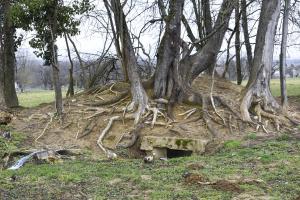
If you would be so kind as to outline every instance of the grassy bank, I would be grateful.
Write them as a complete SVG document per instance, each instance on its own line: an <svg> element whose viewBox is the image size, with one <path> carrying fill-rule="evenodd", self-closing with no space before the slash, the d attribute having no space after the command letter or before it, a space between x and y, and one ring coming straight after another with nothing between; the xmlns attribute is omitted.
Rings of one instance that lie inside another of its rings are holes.
<svg viewBox="0 0 300 200"><path fill-rule="evenodd" d="M295 199L300 195L300 175L299 171L300 161L300 142L290 140L287 136L278 140L274 140L257 146L245 148L241 147L237 141L226 142L225 148L215 155L207 156L196 156L173 159L166 161L157 161L152 164L145 164L140 160L95 161L90 159L69 161L53 164L27 164L18 171L0 171L0 198L5 199L125 199L206 199L211 200L218 199L222 200L235 198L242 199ZM240 189L234 190L227 186L216 188L212 186L200 185L192 179L187 180L184 175L189 174L207 181L230 180L259 180L259 183L241 183L234 185Z"/></svg>

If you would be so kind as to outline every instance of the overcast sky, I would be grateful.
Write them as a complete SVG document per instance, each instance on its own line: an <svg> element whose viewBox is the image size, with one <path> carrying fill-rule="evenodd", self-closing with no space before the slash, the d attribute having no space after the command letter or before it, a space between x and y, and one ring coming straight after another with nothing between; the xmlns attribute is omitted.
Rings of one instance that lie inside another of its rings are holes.
<svg viewBox="0 0 300 200"><path fill-rule="evenodd" d="M95 20L90 19L88 20L84 20L80 28L80 34L73 37L79 51L83 53L98 54L103 50L103 46L105 38L105 35L98 32L101 29L97 27L100 25L96 23ZM132 10L128 20L130 20L138 15L140 16L135 19L129 25L132 31L137 34L143 26L145 22L158 16L152 16L153 12L158 15L157 11L149 10L146 11L141 14L146 5L138 4L137 8ZM145 48L151 52L151 55L155 55L155 49L157 45L158 35L158 24L151 29L143 34L141 40ZM300 59L300 33L289 35L289 45L287 55L288 59ZM27 39L20 48L19 54L24 54L24 50L30 52L29 55L35 58L34 54L31 52L35 51L29 46L28 42L30 38L34 37L34 33L28 33L25 35ZM63 38L59 38L57 42L59 49L60 60L67 59L66 55L66 47L65 42ZM257 31L257 21L253 20L249 20L249 29L252 30L251 35L255 35ZM250 17L255 19L259 14L258 5L254 5L249 8L249 12L253 13ZM217 13L219 5L217 0L213 1L212 9L213 17ZM279 46L275 46L274 59L278 60L280 47ZM298 31L299 29L291 24L290 28L290 32ZM103 1L98 1L97 10L103 10L103 6L99 3ZM194 14L188 12L189 8L185 10L185 15L189 17ZM185 30L183 27L183 38L188 41ZM225 39L221 50L226 50L226 44ZM234 22L235 21L231 20L230 26L233 30L234 26ZM280 33L281 19L280 19L278 27L279 31L277 32ZM242 53L245 57L245 49L243 46ZM253 37L251 42L255 43L255 37ZM196 27L192 25L192 29L196 30ZM232 48L231 53L234 54L234 48ZM151 1L147 1L149 6L151 3ZM279 40L281 36L277 36L277 40ZM114 52L114 46L110 49ZM229 32L226 36L228 38L229 36ZM243 38L241 32L241 41ZM73 55L74 59L76 57L74 53ZM188 3L185 7L189 7ZM254 52L254 45L253 50Z"/></svg>

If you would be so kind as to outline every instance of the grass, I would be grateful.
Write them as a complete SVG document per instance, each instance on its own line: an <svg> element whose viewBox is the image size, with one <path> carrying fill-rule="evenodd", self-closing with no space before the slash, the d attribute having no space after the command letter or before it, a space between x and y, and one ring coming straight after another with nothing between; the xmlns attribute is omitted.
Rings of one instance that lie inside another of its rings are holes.
<svg viewBox="0 0 300 200"><path fill-rule="evenodd" d="M18 93L18 95L19 101L21 106L26 107L34 107L39 105L42 103L49 103L54 101L54 91L42 90L37 90L35 91L26 92L22 93Z"/></svg>
<svg viewBox="0 0 300 200"><path fill-rule="evenodd" d="M299 171L300 161L300 141L275 140L250 148L244 148L233 145L235 148L225 148L215 155L185 157L183 158L171 159L167 162L157 161L152 164L145 164L140 160L97 161L88 159L84 160L67 161L51 165L49 164L27 164L18 171L10 171L8 170L0 172L0 195L7 197L7 199L29 199L33 198L38 199L80 199L84 198L99 199L145 199L145 195L150 199L207 199L211 200L218 199L232 199L240 194L237 193L215 189L209 186L200 186L196 184L186 184L182 175L188 172L201 175L207 177L210 181L236 179L238 177L250 178L263 180L262 185L248 184L240 184L244 194L249 194L256 198L263 196L273 199L296 199L300 194L300 175ZM205 168L191 170L188 166L197 163L201 163ZM238 142L231 141L227 144L232 144Z"/></svg>
<svg viewBox="0 0 300 200"><path fill-rule="evenodd" d="M300 96L300 78L288 78L287 81L287 92L288 96ZM280 96L280 80L278 79L272 79L271 82L271 91L274 96Z"/></svg>

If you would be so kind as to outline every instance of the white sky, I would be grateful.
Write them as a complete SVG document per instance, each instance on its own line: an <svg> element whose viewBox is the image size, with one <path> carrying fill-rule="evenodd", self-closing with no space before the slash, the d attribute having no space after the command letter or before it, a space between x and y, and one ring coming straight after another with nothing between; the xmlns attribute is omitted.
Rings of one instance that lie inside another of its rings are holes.
<svg viewBox="0 0 300 200"><path fill-rule="evenodd" d="M99 33L100 28L96 27L100 25L96 21L91 19L83 22L80 28L80 34L74 37L73 38L77 45L78 50L81 52L95 54L100 54L103 48L105 38L104 34ZM153 12L157 15L158 11L154 9L144 11L145 8L152 3L151 0L137 0L136 3L138 8L133 9L130 14L127 20L135 19L129 24L132 31L137 34L144 24L151 19L156 18L152 16ZM157 44L158 36L158 24L156 26L143 34L141 40L144 46L147 50L151 51L151 55L155 55L155 49ZM288 59L300 59L300 45L300 34L297 33L289 36L289 40L288 40L290 47L288 47L287 55ZM59 49L60 59L66 59L66 49L65 42L63 38L59 38L57 42ZM30 53L34 51L29 45L27 39L20 48L20 52L29 51ZM259 7L256 5L251 6L247 12L255 13L249 17L255 18L259 15L259 11L255 12ZM254 20L250 20L249 25L249 31L254 24L253 30L250 35L255 35L257 31L256 28L257 24ZM214 0L212 4L212 12L214 16L218 10L219 5L217 2L220 0ZM274 59L278 60L280 47L279 46L275 46ZM97 7L96 7L99 11L103 11L104 8L98 0ZM298 31L298 28L294 26L290 26L290 31ZM188 41L184 27L183 28L183 38ZM187 8L185 11L186 18L193 14L187 12ZM224 39L224 43L221 50L226 50L226 43ZM35 35L29 32L26 37L30 38ZM232 19L230 26L233 30L234 26L234 21ZM195 34L196 32L196 26L191 25ZM245 57L245 49L243 46L242 53ZM243 43L243 34L241 31L241 39ZM255 43L255 38L252 38L251 42ZM114 46L112 45L111 51L114 52ZM234 54L234 48L232 48L231 53ZM190 7L189 3L187 3L186 8ZM143 3L143 1L147 1L149 3ZM281 25L281 22L279 22L279 29ZM72 58L76 58L75 53ZM225 35L228 39L229 34ZM234 38L231 43L234 44ZM71 49L73 49L71 43L70 45ZM254 45L252 49L254 52ZM29 55L35 56L31 53ZM232 16L234 17L234 13ZM136 18L136 16L140 16ZM278 35L278 39L280 39Z"/></svg>

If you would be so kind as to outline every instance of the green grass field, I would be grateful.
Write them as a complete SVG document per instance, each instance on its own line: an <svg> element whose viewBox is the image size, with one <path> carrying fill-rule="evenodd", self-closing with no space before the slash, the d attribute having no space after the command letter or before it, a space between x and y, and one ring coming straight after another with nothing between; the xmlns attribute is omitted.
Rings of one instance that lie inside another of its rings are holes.
<svg viewBox="0 0 300 200"><path fill-rule="evenodd" d="M300 78L295 78L291 79L287 79L287 92L288 96L300 96ZM271 82L271 91L274 96L280 96L280 80L278 79L272 79Z"/></svg>
<svg viewBox="0 0 300 200"><path fill-rule="evenodd" d="M38 91L33 91L21 93L18 94L19 102L21 106L28 107L33 107L37 106L42 103L49 103L54 101L54 91L42 90L36 90Z"/></svg>
<svg viewBox="0 0 300 200"><path fill-rule="evenodd" d="M287 136L251 147L241 147L239 141L227 141L223 150L213 155L195 156L171 159L167 161L156 161L152 164L146 164L140 159L127 160L123 159L112 161L86 159L68 160L53 164L37 164L29 163L17 171L4 170L0 172L0 199L46 199L124 199L149 199L166 200L170 199L187 200L191 199L212 200L228 200L234 197L238 200L243 199L258 199L293 200L300 196L300 175L299 171L300 161L300 142ZM208 181L248 179L260 180L260 183L240 183L234 186L241 188L239 192L208 186L198 185L196 181L188 184L183 175L189 173L202 177ZM4 141L6 145L0 140L0 146L14 146L17 144ZM256 140L252 133L247 140Z"/></svg>

